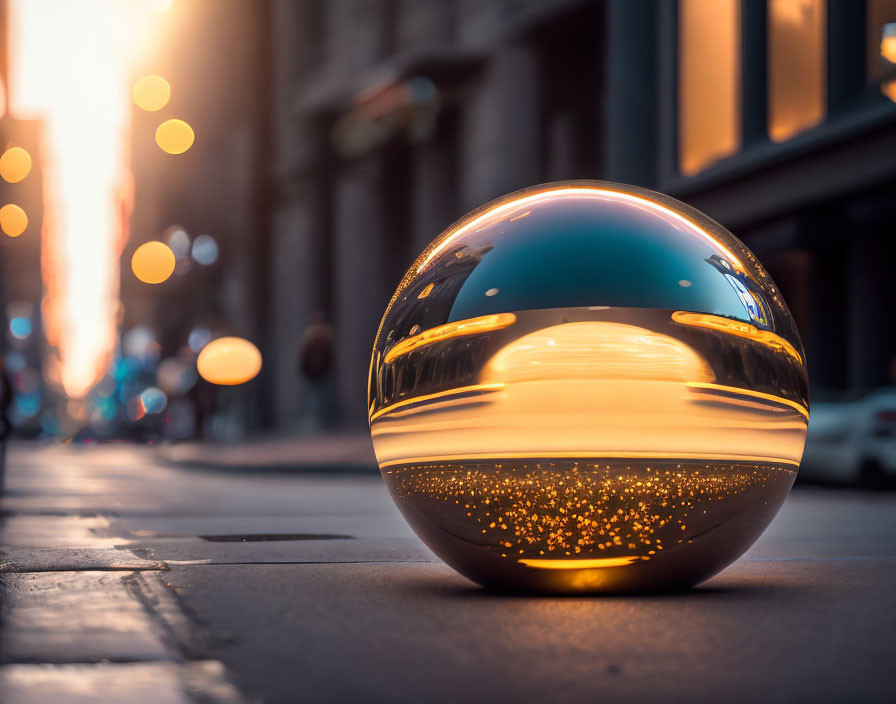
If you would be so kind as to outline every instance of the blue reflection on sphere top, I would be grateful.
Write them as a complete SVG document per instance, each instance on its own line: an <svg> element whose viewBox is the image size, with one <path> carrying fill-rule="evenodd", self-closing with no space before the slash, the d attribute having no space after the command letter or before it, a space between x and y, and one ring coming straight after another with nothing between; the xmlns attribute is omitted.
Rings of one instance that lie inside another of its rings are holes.
<svg viewBox="0 0 896 704"><path fill-rule="evenodd" d="M540 309L597 306L695 311L738 320L776 333L801 348L792 319L775 285L755 257L739 240L706 216L680 202L656 192L609 182L580 181L540 186L515 193L481 207L448 229L421 255L402 282L388 310L380 334L396 340L442 324L497 313Z"/></svg>

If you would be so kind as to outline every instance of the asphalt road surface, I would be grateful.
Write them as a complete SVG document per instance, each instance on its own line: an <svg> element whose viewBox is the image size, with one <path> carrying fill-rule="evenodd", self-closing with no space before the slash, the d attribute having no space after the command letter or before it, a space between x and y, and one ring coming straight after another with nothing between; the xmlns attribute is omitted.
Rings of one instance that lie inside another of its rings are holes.
<svg viewBox="0 0 896 704"><path fill-rule="evenodd" d="M161 462L152 450L120 446L91 449L18 445L10 452L5 495L0 502L0 576L3 620L0 629L0 698L5 702L233 702L560 702L571 701L792 702L895 701L896 603L896 494L797 487L766 534L739 562L696 589L667 596L531 598L488 594L433 558L404 524L376 473L211 471Z"/></svg>

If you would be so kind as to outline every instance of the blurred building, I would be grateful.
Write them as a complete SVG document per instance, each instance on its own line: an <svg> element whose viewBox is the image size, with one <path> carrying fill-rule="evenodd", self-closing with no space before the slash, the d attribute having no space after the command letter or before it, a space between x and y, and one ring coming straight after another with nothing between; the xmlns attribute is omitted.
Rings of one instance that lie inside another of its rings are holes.
<svg viewBox="0 0 896 704"><path fill-rule="evenodd" d="M304 327L321 310L335 325L334 390L339 423L361 425L366 418L365 392L372 339L389 297L415 256L445 227L471 209L509 191L546 181L583 178L619 180L671 194L708 213L754 248L785 293L804 337L815 391L872 386L892 382L896 345L890 287L896 220L896 106L880 94L884 63L878 54L882 24L896 20L894 0L605 0L413 1L390 0L275 0L271 7L271 49L273 61L273 215L270 255L274 418L288 428L303 414L305 393L296 374L296 357Z"/></svg>
<svg viewBox="0 0 896 704"><path fill-rule="evenodd" d="M268 193L267 188L269 103L267 34L270 27L267 2L203 0L177 0L166 13L168 22L160 44L145 65L137 66L136 75L160 74L171 84L171 98L160 113L133 109L132 158L136 193L128 241L121 256L122 331L126 348L129 330L152 346L153 360L144 360L144 366L151 366L175 359L192 363L196 352L212 337L235 335L252 340L267 353L266 335L270 327L266 297L272 289L268 280ZM183 433L199 432L210 438L236 437L269 424L271 376L267 368L263 377L241 387L217 388L200 379L183 400L174 400L169 390L168 426L172 425L171 403L184 403L196 414ZM173 275L159 286L145 284L131 272L131 258L138 247L151 240L166 242L177 257ZM195 141L188 151L173 156L158 148L153 136L161 118L184 118L195 131Z"/></svg>
<svg viewBox="0 0 896 704"><path fill-rule="evenodd" d="M881 89L896 97L894 67L879 56L882 26L896 20L896 0L233 0L178 0L172 4L165 44L136 75L159 73L173 86L163 113L133 112L131 153L136 196L121 268L123 355L129 339L151 351L138 385L156 383L166 358L189 362L212 335L238 335L254 341L262 351L265 366L257 379L238 388L217 389L200 382L191 393L197 431L209 418L222 423L222 438L250 429L313 430L336 425L362 427L366 419L366 382L374 333L390 296L416 255L452 221L497 196L541 182L584 178L622 181L668 193L701 209L743 239L765 263L789 302L805 341L814 394L862 389L895 381L896 343L890 289L896 221L896 108ZM25 374L23 389L40 376L40 126L6 118L0 126L5 144L24 144L36 159L33 172L21 183L1 183L4 202L21 200L29 212L29 233L16 240L0 236L0 294L7 312L4 350ZM136 280L128 264L137 246L163 239L179 256L173 277L157 287ZM192 149L176 156L159 151L152 138L160 118L188 120L197 135Z"/></svg>

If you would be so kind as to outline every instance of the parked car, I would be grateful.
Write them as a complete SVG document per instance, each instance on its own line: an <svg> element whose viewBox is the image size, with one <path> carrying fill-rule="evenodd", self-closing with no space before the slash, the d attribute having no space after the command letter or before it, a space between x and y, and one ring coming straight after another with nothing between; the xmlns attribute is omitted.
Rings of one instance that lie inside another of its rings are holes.
<svg viewBox="0 0 896 704"><path fill-rule="evenodd" d="M841 402L820 402L812 404L806 445L800 470L800 478L818 481L845 483L857 483L867 488L878 489L887 485L896 475L896 386L877 389L857 399Z"/></svg>

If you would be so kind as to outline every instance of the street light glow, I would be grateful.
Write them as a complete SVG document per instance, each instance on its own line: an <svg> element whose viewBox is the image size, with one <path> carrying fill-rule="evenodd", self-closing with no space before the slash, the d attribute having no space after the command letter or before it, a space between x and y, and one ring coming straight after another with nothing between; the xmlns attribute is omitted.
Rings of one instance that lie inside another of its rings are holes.
<svg viewBox="0 0 896 704"><path fill-rule="evenodd" d="M153 284L161 283L168 279L174 271L176 260L174 253L166 244L153 240L142 245L134 252L131 262L133 272L138 279L146 283Z"/></svg>
<svg viewBox="0 0 896 704"><path fill-rule="evenodd" d="M30 154L24 149L20 147L11 147L4 152L0 158L0 176L6 181L10 183L16 183L26 178L32 167L32 160Z"/></svg>
<svg viewBox="0 0 896 704"><path fill-rule="evenodd" d="M10 237L15 238L21 235L27 229L28 221L27 215L21 207L15 204L5 204L0 210L0 230Z"/></svg>
<svg viewBox="0 0 896 704"><path fill-rule="evenodd" d="M156 142L162 150L170 154L177 155L185 152L192 146L194 139L194 133L189 124L182 120L178 119L171 119L164 122L157 128L156 135Z"/></svg>
<svg viewBox="0 0 896 704"><path fill-rule="evenodd" d="M148 75L138 80L134 85L132 93L133 100L138 107L146 111L157 111L164 107L168 102L171 94L171 90L170 86L166 80L160 76L156 75Z"/></svg>
<svg viewBox="0 0 896 704"><path fill-rule="evenodd" d="M223 337L208 343L200 352L197 359L197 371L202 378L211 383L219 385L238 385L246 382L257 376L262 367L262 356L257 347L249 341L238 337Z"/></svg>

